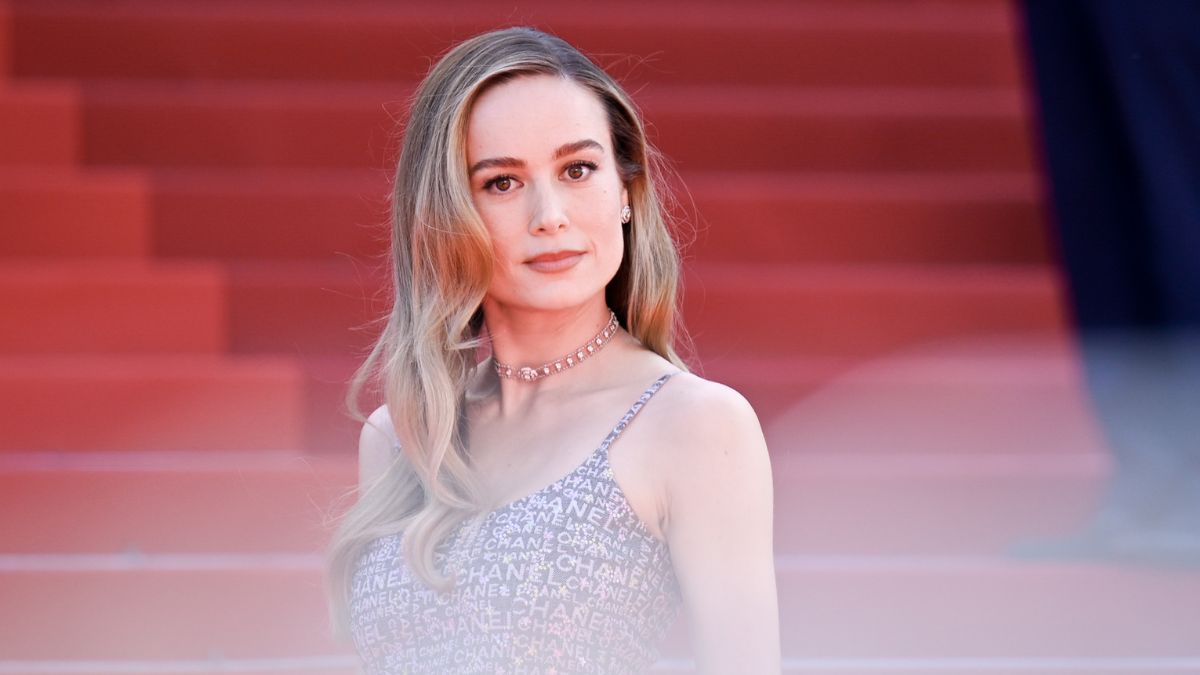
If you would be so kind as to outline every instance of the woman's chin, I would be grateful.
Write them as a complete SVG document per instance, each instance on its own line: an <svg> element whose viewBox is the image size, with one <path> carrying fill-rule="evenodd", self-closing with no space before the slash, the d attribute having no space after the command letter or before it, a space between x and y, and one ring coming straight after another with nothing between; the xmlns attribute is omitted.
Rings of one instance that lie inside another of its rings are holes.
<svg viewBox="0 0 1200 675"><path fill-rule="evenodd" d="M578 293L547 295L541 294L501 299L495 299L495 303L501 309L534 312L563 312L576 310L598 302L604 304L604 289L600 288L598 292L590 293L578 292Z"/></svg>

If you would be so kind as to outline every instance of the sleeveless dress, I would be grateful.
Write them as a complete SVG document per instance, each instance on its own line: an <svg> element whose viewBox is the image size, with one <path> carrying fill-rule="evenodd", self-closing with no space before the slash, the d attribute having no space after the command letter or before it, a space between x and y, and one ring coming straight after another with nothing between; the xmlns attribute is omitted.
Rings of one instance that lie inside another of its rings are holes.
<svg viewBox="0 0 1200 675"><path fill-rule="evenodd" d="M553 484L482 516L464 521L435 550L435 564L444 574L453 569L457 583L453 591L439 594L409 570L400 549L402 533L373 540L359 560L352 581L350 610L353 639L367 675L499 673L640 673L657 660L659 643L677 615L682 601L667 545L651 534L613 478L607 452L631 421L672 374L664 375L651 385L586 460Z"/></svg>

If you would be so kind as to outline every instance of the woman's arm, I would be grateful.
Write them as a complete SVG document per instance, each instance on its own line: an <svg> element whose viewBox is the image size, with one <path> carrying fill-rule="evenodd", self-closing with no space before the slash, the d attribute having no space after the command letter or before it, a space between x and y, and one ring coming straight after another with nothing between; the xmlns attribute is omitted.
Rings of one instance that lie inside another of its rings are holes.
<svg viewBox="0 0 1200 675"><path fill-rule="evenodd" d="M666 535L690 626L693 649L700 673L779 673L781 667L778 610L772 536L773 488L768 452L757 416L747 401L731 388L691 377L687 393L675 398L671 416L677 423L671 433L682 440L672 444L672 465L664 481L667 499Z"/></svg>

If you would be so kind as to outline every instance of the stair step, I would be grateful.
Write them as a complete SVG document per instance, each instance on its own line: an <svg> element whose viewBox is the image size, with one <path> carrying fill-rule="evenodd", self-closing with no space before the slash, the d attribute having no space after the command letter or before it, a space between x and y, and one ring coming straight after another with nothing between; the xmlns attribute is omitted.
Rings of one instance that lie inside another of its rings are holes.
<svg viewBox="0 0 1200 675"><path fill-rule="evenodd" d="M369 266L343 260L332 263L272 263L238 262L229 264L230 329L231 351L243 353L273 353L282 350L303 356L349 355L369 346L378 330L370 324L389 312L378 265Z"/></svg>
<svg viewBox="0 0 1200 675"><path fill-rule="evenodd" d="M1194 570L1146 569L1109 564L1027 563L987 558L912 559L813 557L779 564L782 642L789 654L838 658L991 657L998 654L1038 658L1200 656L1200 604L1193 602L1200 590L1200 574Z"/></svg>
<svg viewBox="0 0 1200 675"><path fill-rule="evenodd" d="M684 317L703 361L741 354L862 356L938 339L1011 333L1053 337L1066 331L1055 279L1051 270L984 266L938 269L896 266L706 265L692 265L685 276ZM270 352L290 344L305 353L342 353L368 345L372 332L352 332L351 327L364 327L385 310L377 271L347 263L234 263L230 264L231 339L235 352ZM744 330L745 326L768 327L772 330Z"/></svg>
<svg viewBox="0 0 1200 675"><path fill-rule="evenodd" d="M382 259L389 245L387 204L389 176L383 170L224 170L185 169L153 171L156 253L161 256L275 260L327 259L344 255L365 261Z"/></svg>
<svg viewBox="0 0 1200 675"><path fill-rule="evenodd" d="M1020 89L963 90L883 88L869 89L801 89L730 87L724 91L701 87L647 87L637 95L652 126L651 140L681 169L846 172L873 171L1031 171L1031 136Z"/></svg>
<svg viewBox="0 0 1200 675"><path fill-rule="evenodd" d="M946 339L995 337L1009 334L1052 338L1066 331L1056 278L1050 269L973 266L938 268L907 266L838 266L712 264L691 266L686 276L683 305L686 324L704 362L745 355L868 356Z"/></svg>
<svg viewBox="0 0 1200 675"><path fill-rule="evenodd" d="M81 153L82 105L77 87L68 84L23 82L16 84L0 80L0 166L48 165L52 166L73 165L79 161Z"/></svg>
<svg viewBox="0 0 1200 675"><path fill-rule="evenodd" d="M108 352L113 353L219 352L227 347L226 277L218 265L193 262L151 263L139 261L121 262L86 260L52 262L10 261L0 268L0 305L7 309L0 317L0 353Z"/></svg>
<svg viewBox="0 0 1200 675"><path fill-rule="evenodd" d="M151 188L143 174L126 171L90 171L0 168L0 221L17 230L17 234L0 240L0 256L53 257L143 257L152 252Z"/></svg>
<svg viewBox="0 0 1200 675"><path fill-rule="evenodd" d="M882 450L788 453L773 449L772 466L775 485L775 551L780 554L807 554L886 556L959 555L993 556L1006 554L1014 545L1038 538L1058 536L1081 528L1095 510L1111 472L1109 458L1096 452L1040 455L1026 452L980 457L957 453L897 454Z"/></svg>
<svg viewBox="0 0 1200 675"><path fill-rule="evenodd" d="M988 659L1000 654L1010 658L1071 659L1197 658L1200 574L1193 570L1145 569L1098 564L1036 564L984 558L800 556L778 562L782 643L785 657L806 659ZM351 653L353 648L327 638L319 556L243 562L223 556L108 561L83 558L75 565L42 560L5 558L7 570L0 574L0 591L7 600L0 613L9 629L0 634L0 653L13 660L110 659L298 658ZM663 651L667 659L687 658L688 650L680 621ZM90 564L102 571L84 571Z"/></svg>
<svg viewBox="0 0 1200 675"><path fill-rule="evenodd" d="M1031 170L1030 140L1020 91L1015 89L799 89L774 87L653 85L639 91L638 99L654 129L652 140L683 170L834 171L1025 171ZM412 85L212 82L123 82L110 80L83 82L85 160L91 164L174 166L382 167L391 163L396 143L393 130Z"/></svg>
<svg viewBox="0 0 1200 675"><path fill-rule="evenodd" d="M699 218L693 243L686 251L689 257L702 261L777 263L802 263L1043 264L1049 261L1041 195L1030 174L810 174L704 173L688 178L683 200L694 199Z"/></svg>
<svg viewBox="0 0 1200 675"><path fill-rule="evenodd" d="M1043 264L1048 258L1041 203L1031 176L1020 174L861 175L703 173L687 176L678 197L689 206L678 209L683 222L676 234L688 258L701 261L814 262L867 262ZM152 174L156 252L163 256L276 259L317 259L345 255L371 261L386 253L388 175L380 170L157 170Z"/></svg>
<svg viewBox="0 0 1200 675"><path fill-rule="evenodd" d="M812 406L837 411L827 403L862 393L862 404L893 401L903 406L897 392L944 392L952 389L967 397L961 410L985 413L988 406L1004 402L1003 411L1021 411L1021 401L1032 394L1060 418L1059 432L1045 436L1059 442L1068 436L1078 439L1063 446L1063 452L1087 452L1102 444L1091 442L1091 420L1084 407L1075 339L1065 334L1020 338L998 334L939 339L875 354L832 356L758 355L733 352L704 359L691 365L699 375L730 385L747 397L757 410L773 446L787 452L806 452L814 448L802 441L808 434L799 434L797 443L788 424L783 424L776 435L773 426L782 416L796 417ZM1019 451L1023 448L1036 449L1032 444L999 443L977 443L972 448L991 448L1002 453ZM904 449L894 438L886 445L891 452ZM924 453L934 449L913 444L907 449ZM853 450L853 444L843 443L838 446ZM887 410L887 406L876 406L876 412ZM934 428L942 429L943 418Z"/></svg>
<svg viewBox="0 0 1200 675"><path fill-rule="evenodd" d="M357 480L356 460L348 453L338 458L324 458L281 451L235 452L208 450L203 452L5 453L0 456L0 503L7 507L0 516L0 529L8 534L0 548L6 553L202 553L216 551L247 553L323 551L332 530L325 522L332 517L342 495L353 488Z"/></svg>
<svg viewBox="0 0 1200 675"><path fill-rule="evenodd" d="M231 357L208 355L7 356L0 358L0 404L5 432L0 438L0 450L72 451L77 450L245 450L295 448L305 443L304 384L303 372L292 360L278 357Z"/></svg>
<svg viewBox="0 0 1200 675"><path fill-rule="evenodd" d="M336 456L356 453L362 423L352 418L346 408L345 395L353 375L362 360L356 354L297 354L292 357L302 369L305 389L305 443L295 447L310 453L327 456ZM362 412L367 416L373 409L373 405Z"/></svg>
<svg viewBox="0 0 1200 675"><path fill-rule="evenodd" d="M0 528L7 535L0 543L0 554L107 554L320 552L327 546L335 516L353 504L358 465L352 452L326 457L279 452L211 452L7 453L0 456ZM781 554L940 555L996 555L1023 539L1066 532L1085 520L1110 469L1105 456L1089 455L960 457L952 454L898 456L884 452L786 454L776 450L772 461L775 484L775 550Z"/></svg>
<svg viewBox="0 0 1200 675"><path fill-rule="evenodd" d="M964 339L900 350L856 363L821 380L819 385L799 391L788 406L774 410L766 429L773 447L791 453L848 453L877 452L892 454L1008 455L1088 454L1106 447L1093 413L1076 351L1038 344ZM767 368L767 362L722 365L717 372L727 372L737 368ZM747 371L742 378L751 382L754 376Z"/></svg>
<svg viewBox="0 0 1200 675"><path fill-rule="evenodd" d="M0 594L6 598L0 617L8 628L0 638L0 653L13 660L104 659L165 659L246 658L268 656L311 657L347 651L345 646L334 643L328 634L321 574L307 558L300 567L276 556L249 568L237 564L206 570L204 559L184 558L181 569L107 569L102 561L100 570L0 571ZM75 560L83 565L96 564L86 558Z"/></svg>
<svg viewBox="0 0 1200 675"><path fill-rule="evenodd" d="M742 3L735 14L718 2L671 4L620 2L605 14L567 4L544 2L522 3L520 8L473 3L471 8L374 3L345 3L334 10L319 2L237 4L233 3L137 2L102 8L86 2L59 1L17 4L14 68L20 76L236 79L240 78L398 81L422 76L430 59L468 36L502 25L531 25L555 32L594 56L631 87L650 81L784 82L792 84L1014 85L1018 80L1012 19L1004 2L937 5L915 1L885 5L864 2Z"/></svg>

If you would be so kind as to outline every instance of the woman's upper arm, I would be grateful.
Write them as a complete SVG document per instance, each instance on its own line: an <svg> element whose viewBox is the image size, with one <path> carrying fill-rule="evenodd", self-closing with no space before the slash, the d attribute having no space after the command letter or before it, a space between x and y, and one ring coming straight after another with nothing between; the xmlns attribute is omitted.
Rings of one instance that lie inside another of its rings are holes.
<svg viewBox="0 0 1200 675"><path fill-rule="evenodd" d="M363 425L359 439L359 494L363 494L369 485L381 476L392 465L398 445L387 407L386 405L378 407Z"/></svg>
<svg viewBox="0 0 1200 675"><path fill-rule="evenodd" d="M740 394L721 385L706 383L697 393L680 401L678 442L674 444L672 468L665 482L668 503L667 538L691 630L693 647L700 673L779 673L781 665L777 597L773 550L773 491L769 455L756 414Z"/></svg>

